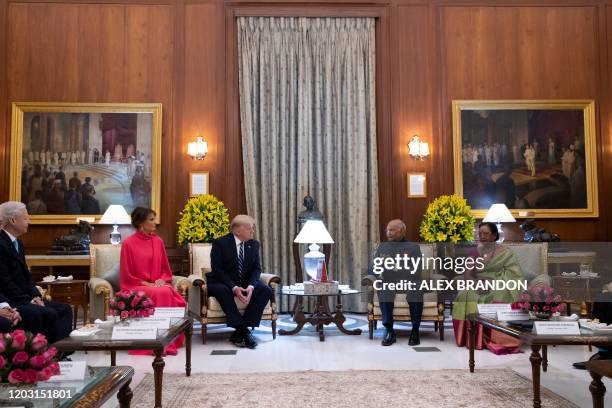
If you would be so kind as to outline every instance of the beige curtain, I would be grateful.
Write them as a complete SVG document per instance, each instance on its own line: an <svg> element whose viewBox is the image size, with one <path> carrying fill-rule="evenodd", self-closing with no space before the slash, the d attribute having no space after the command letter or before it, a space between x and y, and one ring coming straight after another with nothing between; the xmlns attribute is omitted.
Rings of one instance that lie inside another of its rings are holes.
<svg viewBox="0 0 612 408"><path fill-rule="evenodd" d="M302 209L303 196L312 195L326 218L326 225L335 242L332 251L332 278L357 289L367 268L372 246L379 236L375 104L375 18L282 18L238 17L237 21L238 33L241 129L247 205L248 211L257 221L257 237L262 243L264 270L280 274L284 286L295 281L295 269L292 256L292 243L297 233L297 215ZM351 296L343 299L348 310L364 311L360 296ZM282 310L287 310L287 298L280 299Z"/></svg>

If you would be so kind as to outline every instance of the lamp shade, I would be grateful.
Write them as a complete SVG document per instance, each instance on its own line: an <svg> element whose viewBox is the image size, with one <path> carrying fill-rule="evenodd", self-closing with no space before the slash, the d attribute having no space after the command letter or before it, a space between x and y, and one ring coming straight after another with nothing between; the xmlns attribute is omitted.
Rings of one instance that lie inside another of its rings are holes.
<svg viewBox="0 0 612 408"><path fill-rule="evenodd" d="M516 221L505 204L493 204L488 211L483 221L484 222L504 223L507 222L514 222Z"/></svg>
<svg viewBox="0 0 612 408"><path fill-rule="evenodd" d="M313 244L311 243L323 244L334 243L333 239L327 230L324 224L321 220L308 220L304 225L294 240L294 243L300 243Z"/></svg>
<svg viewBox="0 0 612 408"><path fill-rule="evenodd" d="M105 212L99 222L99 224L117 224L115 225L124 224L131 224L131 218L122 205L110 205Z"/></svg>

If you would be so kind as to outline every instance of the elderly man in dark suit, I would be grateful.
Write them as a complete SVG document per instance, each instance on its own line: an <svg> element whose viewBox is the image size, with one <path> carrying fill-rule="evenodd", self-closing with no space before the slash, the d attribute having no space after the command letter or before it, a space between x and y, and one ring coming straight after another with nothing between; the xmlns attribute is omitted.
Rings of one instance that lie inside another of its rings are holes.
<svg viewBox="0 0 612 408"><path fill-rule="evenodd" d="M380 245L375 257L389 257L393 258L397 255L407 254L411 258L417 259L422 257L419 245L414 243L408 242L405 237L406 231L406 225L401 219L393 219L387 225L386 230L387 242ZM393 314L395 293L392 291L379 291L378 295L383 324L385 328L385 334L381 343L384 346L389 346L396 342L396 335L393 326L394 321ZM409 306L412 328L409 338L409 346L415 346L420 344L419 331L423 309L423 293L417 290L413 290L408 292L406 296ZM383 281L396 280L400 280L403 276L418 283L422 267L420 265L413 275L409 272L400 272L392 270L383 272Z"/></svg>
<svg viewBox="0 0 612 408"><path fill-rule="evenodd" d="M236 329L229 340L239 347L255 348L258 344L247 327L259 327L263 310L271 298L272 292L271 288L259 280L262 271L259 252L260 248L259 242L253 239L255 226L253 218L246 215L237 215L231 222L231 233L218 239L213 243L211 251L211 263L212 271L207 274L207 283L209 294L217 299L227 317L227 325ZM247 305L243 316L239 311L237 301Z"/></svg>
<svg viewBox="0 0 612 408"><path fill-rule="evenodd" d="M49 301L44 301L34 283L26 263L23 243L18 239L21 235L27 232L29 221L27 210L23 203L11 201L0 204L0 289L10 306L18 310L23 320L23 328L35 333L42 332L51 344L70 335L72 323L72 310L68 305Z"/></svg>

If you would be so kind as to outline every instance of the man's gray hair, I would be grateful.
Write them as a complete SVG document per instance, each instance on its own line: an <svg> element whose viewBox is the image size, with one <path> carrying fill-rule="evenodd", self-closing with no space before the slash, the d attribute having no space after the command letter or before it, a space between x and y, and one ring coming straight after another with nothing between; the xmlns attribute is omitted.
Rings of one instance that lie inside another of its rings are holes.
<svg viewBox="0 0 612 408"><path fill-rule="evenodd" d="M8 201L0 204L0 228L2 228L8 223L10 219L17 217L21 211L26 210L25 204L15 201Z"/></svg>

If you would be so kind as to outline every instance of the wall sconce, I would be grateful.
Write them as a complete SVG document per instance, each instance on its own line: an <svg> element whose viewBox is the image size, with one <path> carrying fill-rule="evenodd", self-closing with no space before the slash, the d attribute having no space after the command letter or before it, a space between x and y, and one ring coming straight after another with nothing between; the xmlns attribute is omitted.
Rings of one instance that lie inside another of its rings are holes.
<svg viewBox="0 0 612 408"><path fill-rule="evenodd" d="M195 142L188 143L188 154L195 160L203 160L206 156L208 152L208 145L202 136L198 136Z"/></svg>
<svg viewBox="0 0 612 408"><path fill-rule="evenodd" d="M427 142L422 142L418 135L414 135L408 144L409 153L414 159L421 160L430 154L429 151L429 147Z"/></svg>

